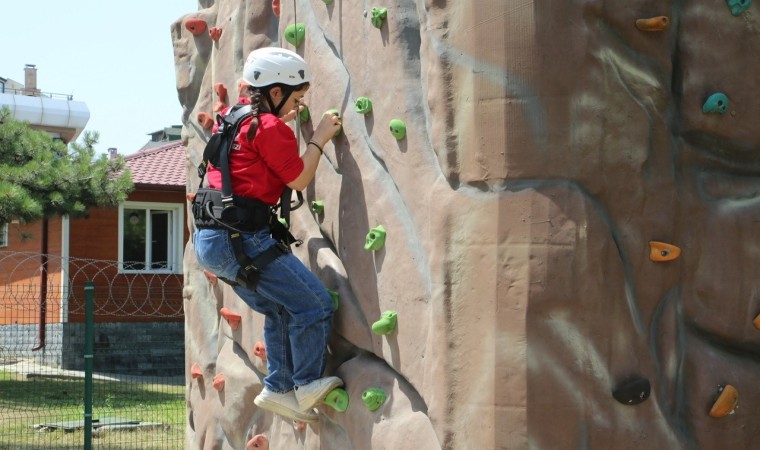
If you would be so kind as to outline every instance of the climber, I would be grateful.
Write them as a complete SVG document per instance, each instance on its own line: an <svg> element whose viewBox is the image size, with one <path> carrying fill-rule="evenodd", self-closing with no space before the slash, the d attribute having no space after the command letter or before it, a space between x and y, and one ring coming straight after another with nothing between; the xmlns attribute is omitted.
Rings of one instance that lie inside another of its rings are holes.
<svg viewBox="0 0 760 450"><path fill-rule="evenodd" d="M315 422L319 416L313 409L329 392L344 384L337 376L322 377L326 364L327 341L330 334L333 309L331 296L322 284L290 250L289 246L274 238L272 216L265 211L274 208L285 189L302 190L312 181L323 152L323 147L340 128L339 116L330 114L322 117L301 156L294 131L282 120L292 118L310 86L311 72L302 57L289 50L271 47L254 50L248 57L243 67L243 90L247 97L242 103L250 103L252 114L241 122L229 155L227 172L211 164L207 166L208 188L224 192L224 179L228 178L232 195L222 200L236 207L234 226L199 226L197 214L194 241L196 257L203 267L230 284L238 296L253 309L265 316L264 337L267 353L268 374L264 379L264 388L253 402L259 407L298 421ZM197 210L209 212L214 209L201 206Z"/></svg>

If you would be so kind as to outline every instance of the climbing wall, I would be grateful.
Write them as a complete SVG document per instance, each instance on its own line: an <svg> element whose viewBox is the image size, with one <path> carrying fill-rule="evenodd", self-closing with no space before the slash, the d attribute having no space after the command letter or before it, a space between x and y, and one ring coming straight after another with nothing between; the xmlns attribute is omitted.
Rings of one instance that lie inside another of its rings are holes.
<svg viewBox="0 0 760 450"><path fill-rule="evenodd" d="M344 412L322 405L319 424L295 424L253 406L266 369L261 317L249 310L225 285L204 274L187 245L185 291L188 419L187 449L364 449L760 448L759 354L760 182L757 78L751 70L760 47L760 9L749 0L508 2L503 0L456 2L438 0L358 2L310 0L261 1L201 0L198 8L172 24L178 91L188 152L189 191L197 188L195 173L214 112L235 100L244 57L255 48L272 45L295 49L311 65L315 78L307 98L312 118L294 126L304 147L320 115L331 108L340 111L344 130L327 145L314 183L305 191L308 203L293 214L293 232L305 243L295 251L334 294L337 306L328 371L344 378L350 403Z"/></svg>

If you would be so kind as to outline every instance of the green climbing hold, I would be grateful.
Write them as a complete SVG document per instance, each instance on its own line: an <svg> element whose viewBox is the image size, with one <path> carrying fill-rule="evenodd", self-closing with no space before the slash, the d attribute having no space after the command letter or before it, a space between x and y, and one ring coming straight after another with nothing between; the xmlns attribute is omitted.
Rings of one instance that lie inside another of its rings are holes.
<svg viewBox="0 0 760 450"><path fill-rule="evenodd" d="M715 112L722 114L726 111L729 105L729 101L727 96L722 93L715 93L710 95L704 104L702 109L704 113L708 113Z"/></svg>
<svg viewBox="0 0 760 450"><path fill-rule="evenodd" d="M371 22L377 29L382 28L384 22L387 17L387 8L372 7L371 12Z"/></svg>
<svg viewBox="0 0 760 450"><path fill-rule="evenodd" d="M364 114L371 112L372 108L372 103L370 99L366 97L358 97L355 102L355 110L357 113Z"/></svg>
<svg viewBox="0 0 760 450"><path fill-rule="evenodd" d="M287 26L284 31L284 36L287 41L293 46L298 47L302 44L305 38L305 23L295 23Z"/></svg>
<svg viewBox="0 0 760 450"><path fill-rule="evenodd" d="M316 200L311 202L311 211L317 214L322 214L324 211L324 201L320 200Z"/></svg>
<svg viewBox="0 0 760 450"><path fill-rule="evenodd" d="M371 229L367 235L366 238L364 249L370 251L379 250L383 248L385 243L386 231L382 225L376 227Z"/></svg>
<svg viewBox="0 0 760 450"><path fill-rule="evenodd" d="M332 2L333 4L333 0L323 0L323 2L327 5L331 4Z"/></svg>
<svg viewBox="0 0 760 450"><path fill-rule="evenodd" d="M302 104L303 108L299 111L299 122L303 124L304 123L308 122L310 119L310 112L308 106Z"/></svg>
<svg viewBox="0 0 760 450"><path fill-rule="evenodd" d="M335 109L328 109L322 116L330 114L337 115L340 119L340 115L339 110ZM334 134L333 138L340 136L342 128L342 125L341 128Z"/></svg>
<svg viewBox="0 0 760 450"><path fill-rule="evenodd" d="M332 299L333 306L333 310L335 311L339 308L340 302L340 300L339 293L335 291L328 289L327 290Z"/></svg>
<svg viewBox="0 0 760 450"><path fill-rule="evenodd" d="M390 130L394 137L398 140L402 140L406 135L406 126L404 122L399 119L391 119L389 126Z"/></svg>
<svg viewBox="0 0 760 450"><path fill-rule="evenodd" d="M369 388L363 392L362 397L366 407L371 411L375 411L387 400L387 396L384 390L379 388Z"/></svg>
<svg viewBox="0 0 760 450"><path fill-rule="evenodd" d="M731 11L732 15L737 16L741 14L747 10L750 6L753 0L727 0L727 5Z"/></svg>
<svg viewBox="0 0 760 450"><path fill-rule="evenodd" d="M329 406L339 412L344 412L347 410L349 403L349 397L347 391L342 388L337 388L328 393L323 402L324 404Z"/></svg>
<svg viewBox="0 0 760 450"><path fill-rule="evenodd" d="M389 334L395 330L397 322L397 312L392 310L388 310L381 314L381 319L373 323L372 327L372 331L376 334L381 335L385 335Z"/></svg>

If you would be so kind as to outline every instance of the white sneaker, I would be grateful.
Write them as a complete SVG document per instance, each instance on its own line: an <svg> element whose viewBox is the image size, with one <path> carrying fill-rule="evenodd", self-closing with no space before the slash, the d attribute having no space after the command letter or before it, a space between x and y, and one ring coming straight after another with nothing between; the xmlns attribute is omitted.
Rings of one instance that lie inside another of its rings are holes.
<svg viewBox="0 0 760 450"><path fill-rule="evenodd" d="M315 380L303 386L296 387L295 392L295 396L302 412L303 411L311 410L326 397L328 393L344 384L340 378L332 376Z"/></svg>
<svg viewBox="0 0 760 450"><path fill-rule="evenodd" d="M299 404L296 399L294 391L290 391L286 393L277 393L270 391L265 387L254 400L255 405L261 408L285 417L299 421L309 423L313 423L319 421L319 415L309 408L302 410L299 408Z"/></svg>

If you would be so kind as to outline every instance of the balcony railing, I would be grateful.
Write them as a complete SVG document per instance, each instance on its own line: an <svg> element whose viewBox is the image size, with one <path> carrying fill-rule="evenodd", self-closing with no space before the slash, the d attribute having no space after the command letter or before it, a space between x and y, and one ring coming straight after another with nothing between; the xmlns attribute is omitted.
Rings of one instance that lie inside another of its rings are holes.
<svg viewBox="0 0 760 450"><path fill-rule="evenodd" d="M73 101L73 95L69 94L52 93L29 89L21 88L23 89L12 89L5 87L0 89L0 93L5 93L13 95L18 95L38 97L45 97L54 99Z"/></svg>

